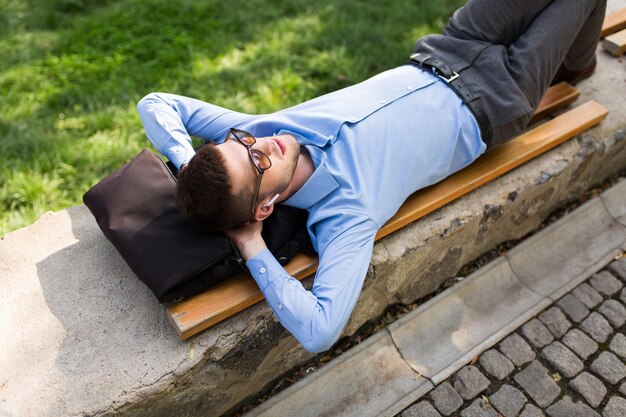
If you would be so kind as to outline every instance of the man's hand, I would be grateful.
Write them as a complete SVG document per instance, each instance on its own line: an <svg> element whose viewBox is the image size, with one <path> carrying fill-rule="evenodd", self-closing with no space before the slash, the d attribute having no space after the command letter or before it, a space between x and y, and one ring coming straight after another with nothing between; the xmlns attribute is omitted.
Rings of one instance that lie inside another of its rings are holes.
<svg viewBox="0 0 626 417"><path fill-rule="evenodd" d="M260 221L254 221L246 223L242 226L236 228L225 230L226 235L231 239L239 251L244 260L246 261L267 247L261 235L262 227L263 223Z"/></svg>

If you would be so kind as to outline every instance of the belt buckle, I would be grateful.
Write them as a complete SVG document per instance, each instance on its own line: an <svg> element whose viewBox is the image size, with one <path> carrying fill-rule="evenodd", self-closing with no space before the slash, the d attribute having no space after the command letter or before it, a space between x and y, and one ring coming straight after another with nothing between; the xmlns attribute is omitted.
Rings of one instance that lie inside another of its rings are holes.
<svg viewBox="0 0 626 417"><path fill-rule="evenodd" d="M453 71L452 70L452 74L450 77L446 77L440 73L439 73L436 75L448 84L453 81L459 77L459 75L457 72Z"/></svg>
<svg viewBox="0 0 626 417"><path fill-rule="evenodd" d="M422 62L416 58L421 54L419 53L415 53L410 55L410 59L418 63L419 68L424 69L424 65L431 70L437 76L448 84L453 81L457 79L459 75L456 71L452 71L452 75L450 77L446 77L438 67L427 64L425 63L432 58L428 56Z"/></svg>

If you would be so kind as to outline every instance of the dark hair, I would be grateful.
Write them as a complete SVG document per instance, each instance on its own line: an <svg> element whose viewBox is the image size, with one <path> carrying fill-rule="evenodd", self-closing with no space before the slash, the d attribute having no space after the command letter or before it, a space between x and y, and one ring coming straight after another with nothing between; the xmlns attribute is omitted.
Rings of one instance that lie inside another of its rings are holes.
<svg viewBox="0 0 626 417"><path fill-rule="evenodd" d="M179 171L177 178L177 188L176 203L181 214L189 219L198 226L209 231L225 230L239 225L252 218L249 205L250 199L246 200L245 195L251 192L245 191L238 195L233 194L232 181L226 168L224 158L213 141L199 149L190 162Z"/></svg>

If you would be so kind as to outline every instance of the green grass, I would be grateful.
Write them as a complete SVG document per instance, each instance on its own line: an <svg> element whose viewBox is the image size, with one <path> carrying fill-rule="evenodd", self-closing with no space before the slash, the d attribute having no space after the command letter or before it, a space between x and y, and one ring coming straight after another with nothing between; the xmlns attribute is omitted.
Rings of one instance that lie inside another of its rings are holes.
<svg viewBox="0 0 626 417"><path fill-rule="evenodd" d="M424 34L441 31L447 18L463 1L398 0L390 3L377 0L285 0L281 1L241 0L220 1L210 0L0 0L0 235L32 223L45 211L58 210L81 203L82 194L103 177L150 145L143 132L135 107L137 101L150 91L164 91L191 96L236 110L252 113L271 112L358 82L372 75L405 62L415 39Z"/></svg>

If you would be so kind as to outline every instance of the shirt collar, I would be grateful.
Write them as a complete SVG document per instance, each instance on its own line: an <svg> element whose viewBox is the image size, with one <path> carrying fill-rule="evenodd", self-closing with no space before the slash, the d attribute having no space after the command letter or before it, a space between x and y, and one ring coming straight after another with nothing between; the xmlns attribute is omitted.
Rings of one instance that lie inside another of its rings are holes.
<svg viewBox="0 0 626 417"><path fill-rule="evenodd" d="M276 130L275 135L279 135L286 134L293 136L296 140L301 146L310 145L318 147L324 147L327 143L329 139L325 137L314 132L310 132L309 138L299 133L286 129L281 129L277 131Z"/></svg>
<svg viewBox="0 0 626 417"><path fill-rule="evenodd" d="M339 186L328 170L326 162L327 158L326 154L320 149L314 146L304 145L310 154L316 168L314 172L298 191L292 195L289 199L285 200L282 204L303 209L307 209L318 202L329 194Z"/></svg>

